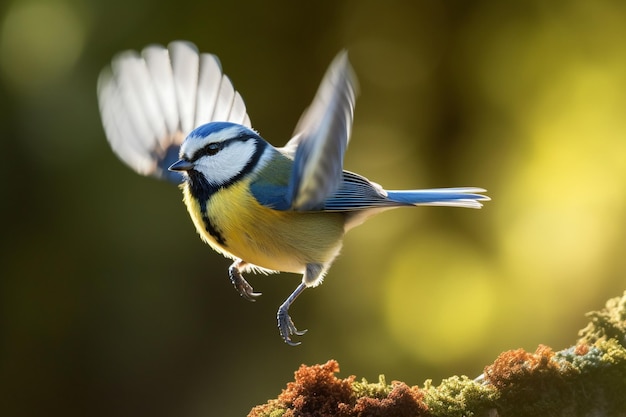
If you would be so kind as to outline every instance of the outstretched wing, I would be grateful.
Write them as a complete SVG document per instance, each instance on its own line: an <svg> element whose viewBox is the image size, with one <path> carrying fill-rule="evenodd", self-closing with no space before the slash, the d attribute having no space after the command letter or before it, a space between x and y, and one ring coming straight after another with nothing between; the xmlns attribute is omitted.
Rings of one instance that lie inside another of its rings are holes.
<svg viewBox="0 0 626 417"><path fill-rule="evenodd" d="M294 162L287 192L287 201L291 203L291 209L300 211L319 210L323 208L325 200L337 190L342 181L343 161L344 155L350 136L352 126L355 101L358 90L357 80L348 60L347 54L344 50L334 59L326 73L311 105L305 112L298 123L294 136L281 151L288 155L294 155Z"/></svg>
<svg viewBox="0 0 626 417"><path fill-rule="evenodd" d="M180 183L182 176L179 172L171 172L166 169L177 160L180 146L188 133L198 126L213 121L228 121L251 127L243 100L226 75L222 73L220 62L216 56L204 53L200 54L193 43L182 41L174 41L166 48L160 45L147 46L140 54L134 51L122 52L113 59L111 66L104 69L99 76L97 89L101 118L108 141L119 158L139 174L152 176Z"/></svg>

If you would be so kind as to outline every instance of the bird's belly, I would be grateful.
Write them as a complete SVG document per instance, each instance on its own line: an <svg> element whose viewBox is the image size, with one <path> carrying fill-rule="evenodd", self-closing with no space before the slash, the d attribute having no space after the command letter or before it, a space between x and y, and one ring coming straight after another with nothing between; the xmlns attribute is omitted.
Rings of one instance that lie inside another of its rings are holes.
<svg viewBox="0 0 626 417"><path fill-rule="evenodd" d="M248 195L229 190L229 192L218 192L207 202L205 215L199 210L189 210L195 225L202 238L216 250L228 257L237 258L266 269L286 272L303 273L307 264L311 263L328 264L336 257L341 247L344 230L344 215L340 213L320 212L303 212L274 210L261 205L251 196L238 199L234 196Z"/></svg>

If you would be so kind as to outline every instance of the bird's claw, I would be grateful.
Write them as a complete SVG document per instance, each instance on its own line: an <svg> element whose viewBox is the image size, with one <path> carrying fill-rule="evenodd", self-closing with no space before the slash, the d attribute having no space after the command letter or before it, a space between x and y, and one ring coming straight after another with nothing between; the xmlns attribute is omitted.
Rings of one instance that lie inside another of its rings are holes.
<svg viewBox="0 0 626 417"><path fill-rule="evenodd" d="M300 336L304 335L307 331L306 329L301 331L296 328L291 318L288 313L287 309L281 307L278 311L277 316L278 326L280 334L284 341L288 344L292 346L296 346L302 343L300 342L295 342L290 339L292 335Z"/></svg>
<svg viewBox="0 0 626 417"><path fill-rule="evenodd" d="M262 294L260 293L254 292L253 288L245 279L239 270L236 267L232 266L229 269L229 277L233 285L240 295L242 297L249 301L253 302Z"/></svg>

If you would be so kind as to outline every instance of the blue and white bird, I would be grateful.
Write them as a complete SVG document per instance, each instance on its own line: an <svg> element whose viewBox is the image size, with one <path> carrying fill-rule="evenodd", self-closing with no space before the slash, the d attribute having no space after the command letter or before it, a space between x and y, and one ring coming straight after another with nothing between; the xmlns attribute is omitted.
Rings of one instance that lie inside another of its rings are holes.
<svg viewBox="0 0 626 417"><path fill-rule="evenodd" d="M213 249L234 261L229 270L230 279L242 297L253 301L258 295L241 274L249 271L276 272L280 271L302 274L302 281L278 309L277 317L280 334L287 344L296 345L291 336L305 334L296 328L287 311L295 300L306 288L318 286L340 250L345 233L373 215L392 208L425 205L479 208L489 198L481 194L482 188L455 188L390 191L358 174L343 170L344 154L349 141L358 86L346 52L340 52L330 65L310 106L303 114L290 141L282 149L272 146L253 130L243 101L221 69L219 61L213 54L200 53L190 42L176 41L165 47L155 45L147 47L139 54L133 51L123 52L114 58L110 67L103 69L98 81L98 97L103 126L110 145L119 158L138 173L169 180L181 184L185 204L198 233Z"/></svg>

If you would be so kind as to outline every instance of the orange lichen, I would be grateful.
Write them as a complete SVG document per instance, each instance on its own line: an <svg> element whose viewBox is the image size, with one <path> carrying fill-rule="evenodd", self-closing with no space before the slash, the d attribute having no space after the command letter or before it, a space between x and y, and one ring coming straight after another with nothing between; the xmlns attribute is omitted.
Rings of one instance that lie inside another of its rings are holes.
<svg viewBox="0 0 626 417"><path fill-rule="evenodd" d="M585 355L590 352L590 347L588 344L584 343L580 343L575 347L574 352L576 355L581 356Z"/></svg>
<svg viewBox="0 0 626 417"><path fill-rule="evenodd" d="M494 385L497 389L504 390L511 386L516 385L523 381L532 378L535 382L538 372L547 378L559 374L559 366L551 360L554 356L553 349L540 344L534 354L532 354L522 349L513 350L505 352L499 355L492 365L487 366L484 371L486 377L490 383Z"/></svg>
<svg viewBox="0 0 626 417"><path fill-rule="evenodd" d="M342 410L346 407L343 405L353 403L353 392L351 386L354 380L354 375L344 379L339 379L334 374L339 371L339 365L334 359L322 365L307 366L303 365L295 372L295 382L290 382L277 398L264 405L258 406L251 410L249 417L269 416L271 412L275 413L277 409L284 409L282 416L300 416L305 417L312 416L348 416Z"/></svg>
<svg viewBox="0 0 626 417"><path fill-rule="evenodd" d="M302 416L335 416L343 414L338 412L344 404L352 402L352 392L351 385L355 378L353 375L345 379L339 379L334 374L340 370L337 361L332 360L323 365L317 365L309 367L301 366L295 374L295 382L289 383L279 398L293 410L293 415Z"/></svg>
<svg viewBox="0 0 626 417"><path fill-rule="evenodd" d="M276 399L252 409L247 417L273 417L277 416L286 417L349 417L353 416L366 417L388 416L407 417L417 417L424 414L426 407L422 401L423 395L419 388L409 386L400 382L392 382L392 389L385 398L375 398L369 397L357 398L353 389L354 376L350 376L344 379L339 379L334 374L340 371L337 361L331 360L325 364L310 366L302 365L295 373L295 381L288 383L286 387Z"/></svg>
<svg viewBox="0 0 626 417"><path fill-rule="evenodd" d="M568 384L565 377L570 371L554 360L555 354L552 349L541 344L533 354L521 349L514 350L502 353L493 364L485 367L485 379L499 391L499 408L503 415L530 415L551 410L563 410L575 404L574 392ZM508 407L504 404L515 405Z"/></svg>

